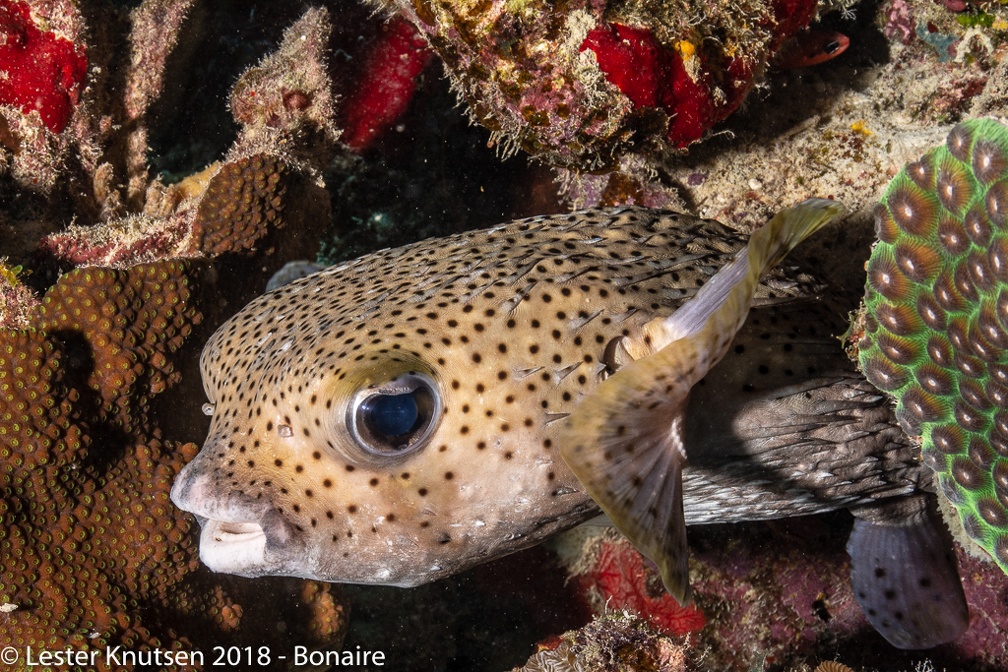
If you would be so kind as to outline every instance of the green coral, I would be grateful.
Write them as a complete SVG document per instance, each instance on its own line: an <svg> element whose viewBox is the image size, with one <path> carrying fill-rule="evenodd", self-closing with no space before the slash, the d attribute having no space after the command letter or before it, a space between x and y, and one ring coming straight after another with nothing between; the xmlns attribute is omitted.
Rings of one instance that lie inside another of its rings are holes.
<svg viewBox="0 0 1008 672"><path fill-rule="evenodd" d="M19 265L15 266L9 266L6 259L0 259L0 283L12 288L19 284L18 276L22 272L23 268Z"/></svg>
<svg viewBox="0 0 1008 672"><path fill-rule="evenodd" d="M1002 570L1008 573L1008 127L990 120L971 120L954 127L946 142L904 168L891 183L875 212L878 241L869 259L864 308L864 333L858 344L860 365L871 382L897 399L897 414L905 429L922 439L922 460L937 473L939 488L957 509L966 533L993 557Z"/></svg>

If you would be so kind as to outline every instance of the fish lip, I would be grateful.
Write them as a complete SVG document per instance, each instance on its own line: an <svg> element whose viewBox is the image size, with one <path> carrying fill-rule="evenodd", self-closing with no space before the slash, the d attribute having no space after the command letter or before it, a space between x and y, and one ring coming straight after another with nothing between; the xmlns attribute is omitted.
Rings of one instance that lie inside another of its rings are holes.
<svg viewBox="0 0 1008 672"><path fill-rule="evenodd" d="M239 522L227 521L201 517L200 523L202 528L199 545L200 559L212 571L247 576L257 576L256 568L265 564L266 550L268 541L265 532L260 524L250 521Z"/></svg>
<svg viewBox="0 0 1008 672"><path fill-rule="evenodd" d="M305 541L297 526L284 518L283 514L268 503L235 492L219 493L214 485L213 472L202 467L198 458L182 470L174 483L170 497L177 507L194 515L201 527L199 550L201 562L213 571L249 577L277 574L303 576L304 572L297 558L304 553Z"/></svg>
<svg viewBox="0 0 1008 672"><path fill-rule="evenodd" d="M282 575L301 574L294 569L300 543L294 534L294 527L283 518L277 511L270 509L259 520L234 518L228 519L197 517L202 527L199 548L201 562L214 571L253 578L265 575Z"/></svg>

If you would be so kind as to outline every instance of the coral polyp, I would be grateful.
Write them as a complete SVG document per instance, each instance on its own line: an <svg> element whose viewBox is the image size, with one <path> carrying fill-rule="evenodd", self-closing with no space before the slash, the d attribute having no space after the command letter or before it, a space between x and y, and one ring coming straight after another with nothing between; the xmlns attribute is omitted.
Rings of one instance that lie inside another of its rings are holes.
<svg viewBox="0 0 1008 672"><path fill-rule="evenodd" d="M965 532L1008 573L1008 127L991 120L969 120L954 127L945 143L904 168L894 179L875 212L878 241L868 262L863 322L864 334L858 344L860 365L870 381L896 399L899 421L910 434L921 436L923 461L936 472L940 490L956 508Z"/></svg>

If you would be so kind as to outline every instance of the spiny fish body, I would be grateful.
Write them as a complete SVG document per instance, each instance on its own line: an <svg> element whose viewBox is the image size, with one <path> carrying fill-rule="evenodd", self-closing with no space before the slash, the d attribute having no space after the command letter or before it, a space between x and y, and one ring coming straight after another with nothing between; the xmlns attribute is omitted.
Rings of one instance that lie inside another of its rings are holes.
<svg viewBox="0 0 1008 672"><path fill-rule="evenodd" d="M667 587L682 600L688 597L684 523L763 519L850 507L901 512L923 492L923 471L882 398L853 371L828 328L810 317L831 312L817 301L811 277L774 275L757 286L760 275L801 239L838 214L836 205L816 200L778 216L746 246L746 236L714 221L630 207L537 218L379 252L288 284L255 300L217 331L205 348L201 363L213 419L203 450L179 477L171 496L177 505L196 514L202 526L201 559L214 570L250 576L281 574L344 582L416 585L541 541L596 514L598 503L643 552L660 564Z"/></svg>

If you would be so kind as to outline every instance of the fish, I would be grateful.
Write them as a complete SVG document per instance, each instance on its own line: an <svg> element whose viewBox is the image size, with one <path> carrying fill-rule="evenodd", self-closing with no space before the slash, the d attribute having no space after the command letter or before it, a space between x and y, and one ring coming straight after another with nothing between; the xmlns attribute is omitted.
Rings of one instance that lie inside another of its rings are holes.
<svg viewBox="0 0 1008 672"><path fill-rule="evenodd" d="M211 570L251 577L282 574L333 582L416 586L538 543L598 515L599 509L660 569L665 587L683 603L690 599L686 529L689 524L772 519L850 508L858 520L848 546L856 595L873 625L897 647L924 648L958 637L969 618L953 555L931 552L952 543L934 513L934 487L912 441L902 433L884 396L858 374L833 335L847 315L828 300L824 283L809 272L775 268L800 241L843 214L840 203L812 198L778 214L750 236L714 220L632 206L537 217L369 254L279 287L252 301L213 333L199 360L212 423L201 451L178 475L170 496L175 505L195 515L201 527L200 558ZM947 608L909 611L923 603Z"/></svg>

